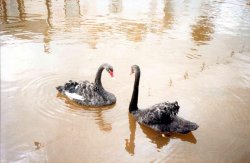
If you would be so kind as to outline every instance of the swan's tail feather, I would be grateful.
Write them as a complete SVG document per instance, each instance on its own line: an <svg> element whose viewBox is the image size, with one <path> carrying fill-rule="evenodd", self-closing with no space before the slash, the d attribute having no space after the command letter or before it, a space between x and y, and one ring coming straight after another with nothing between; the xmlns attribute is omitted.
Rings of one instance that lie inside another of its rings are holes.
<svg viewBox="0 0 250 163"><path fill-rule="evenodd" d="M79 84L77 82L73 82L71 79L69 82L65 83L65 85L63 86L59 86L55 88L61 93L65 91L67 91L71 93L74 93L76 90L76 86Z"/></svg>
<svg viewBox="0 0 250 163"><path fill-rule="evenodd" d="M186 134L197 129L198 129L199 126L196 123L188 121L188 120L183 119L179 117L176 117L172 123L171 124L172 127L171 127L173 130L173 132L181 133L182 134Z"/></svg>
<svg viewBox="0 0 250 163"><path fill-rule="evenodd" d="M64 88L63 86L57 86L56 88L61 94L63 92Z"/></svg>

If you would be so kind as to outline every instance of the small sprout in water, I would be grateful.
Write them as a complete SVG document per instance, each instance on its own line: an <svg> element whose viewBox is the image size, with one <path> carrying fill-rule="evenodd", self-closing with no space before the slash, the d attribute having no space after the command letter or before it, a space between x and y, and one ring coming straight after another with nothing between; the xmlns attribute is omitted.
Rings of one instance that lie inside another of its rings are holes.
<svg viewBox="0 0 250 163"><path fill-rule="evenodd" d="M171 78L169 81L169 86L171 87L173 84L173 82Z"/></svg>
<svg viewBox="0 0 250 163"><path fill-rule="evenodd" d="M205 62L203 62L201 68L201 72L204 70L206 65Z"/></svg>
<svg viewBox="0 0 250 163"><path fill-rule="evenodd" d="M184 77L184 79L188 79L189 77L189 76L188 72L185 72Z"/></svg>
<svg viewBox="0 0 250 163"><path fill-rule="evenodd" d="M42 146L43 145L39 142L35 141L34 144L36 146L36 150L40 149Z"/></svg>
<svg viewBox="0 0 250 163"><path fill-rule="evenodd" d="M230 56L233 57L234 55L234 51L232 51Z"/></svg>

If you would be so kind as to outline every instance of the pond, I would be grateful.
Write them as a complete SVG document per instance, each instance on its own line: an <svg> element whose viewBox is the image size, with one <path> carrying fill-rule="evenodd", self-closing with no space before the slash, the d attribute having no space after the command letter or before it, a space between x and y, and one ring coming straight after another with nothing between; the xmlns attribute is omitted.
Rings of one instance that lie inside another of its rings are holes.
<svg viewBox="0 0 250 163"><path fill-rule="evenodd" d="M250 162L250 15L250 2L246 0L214 0L210 1L172 0L68 0L61 1L52 0L4 0L0 1L1 43L1 162L183 162ZM179 116L197 123L200 127L196 130L186 135L177 134L173 133L165 136L137 123L128 113L128 109L133 89L134 75L130 76L130 69L133 64L139 65L141 69L140 91L138 104L139 108L145 108L164 101L178 101L180 107ZM102 81L104 88L116 95L117 101L115 105L100 108L82 107L71 101L58 93L55 87L71 80L79 81L84 80L94 81L97 70L102 63L110 63L114 68L114 78L110 78L108 72L103 72Z"/></svg>

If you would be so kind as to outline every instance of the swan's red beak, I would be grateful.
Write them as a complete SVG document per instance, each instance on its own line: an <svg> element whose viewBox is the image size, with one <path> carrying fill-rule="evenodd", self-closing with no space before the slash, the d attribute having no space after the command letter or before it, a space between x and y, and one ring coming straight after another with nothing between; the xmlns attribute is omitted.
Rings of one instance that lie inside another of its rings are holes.
<svg viewBox="0 0 250 163"><path fill-rule="evenodd" d="M114 77L113 72L114 71L109 71L110 76L113 77Z"/></svg>

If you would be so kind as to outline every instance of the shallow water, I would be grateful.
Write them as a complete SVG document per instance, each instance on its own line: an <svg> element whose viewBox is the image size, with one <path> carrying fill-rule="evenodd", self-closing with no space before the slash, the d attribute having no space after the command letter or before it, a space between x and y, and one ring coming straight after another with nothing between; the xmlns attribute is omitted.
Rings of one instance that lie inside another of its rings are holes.
<svg viewBox="0 0 250 163"><path fill-rule="evenodd" d="M139 0L135 1L109 0L95 1L81 0L67 0L63 1L49 0L40 1L24 0L0 0L1 36L1 162L183 162L250 162L250 24L250 2L246 0L228 0L198 1L184 0L179 1L163 0ZM128 106L131 96L134 77L129 75L132 64L138 64L142 70L139 97L139 108L145 108L161 101L178 101L181 107L178 115L199 124L199 129L186 135L172 134L164 136L136 123L128 113ZM112 81L107 72L103 72L102 82L105 88L116 95L118 101L115 105L99 109L82 107L58 94L55 87L69 80L94 80L97 69L104 61L113 65L115 77Z"/></svg>

